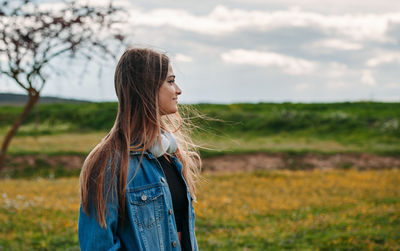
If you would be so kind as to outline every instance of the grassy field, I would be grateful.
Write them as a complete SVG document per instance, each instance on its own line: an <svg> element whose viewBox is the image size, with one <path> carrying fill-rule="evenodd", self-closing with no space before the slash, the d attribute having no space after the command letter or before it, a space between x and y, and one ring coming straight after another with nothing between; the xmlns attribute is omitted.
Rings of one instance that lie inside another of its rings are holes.
<svg viewBox="0 0 400 251"><path fill-rule="evenodd" d="M400 169L372 170L358 170L348 168L337 170L291 171L287 170L205 174L199 190L198 202L195 206L197 234L200 250L400 250ZM79 201L77 170L68 173L63 166L51 167L45 160L47 155L75 155L84 156L104 137L114 121L117 107L115 103L89 103L85 104L63 104L41 105L26 120L11 143L9 150L10 158L26 155L30 157L41 156L35 159L34 164L16 172L15 177L32 177L30 178L0 179L0 250L79 250L77 235L77 224ZM202 146L201 153L203 157L221 154L252 152L283 152L293 154L312 152L325 154L346 153L366 153L400 156L400 103L383 103L360 102L356 103L314 104L241 104L223 105L201 104L193 107L209 118L194 117L193 122L198 126L193 135L196 142ZM0 142L22 107L0 107ZM50 169L57 173L56 177L73 175L75 177L54 179L32 178L38 176L49 177L48 173ZM36 127L35 120L40 122Z"/></svg>
<svg viewBox="0 0 400 251"><path fill-rule="evenodd" d="M204 135L197 134L194 138L196 143L202 147L201 150L204 155L214 155L230 153L249 152L320 152L324 153L347 152L361 152L382 153L387 154L400 152L400 144L390 144L369 142L368 144L348 144L342 143L329 139L324 139L301 137L294 137L290 135L258 136L250 136L246 135L242 136L216 135L212 134ZM35 154L39 153L51 155L69 153L86 154L108 133L104 131L97 132L75 133L63 133L52 135L30 136L25 136L15 137L10 145L9 152L12 155L27 154ZM4 136L0 136L1 141Z"/></svg>
<svg viewBox="0 0 400 251"><path fill-rule="evenodd" d="M197 234L200 250L280 250L285 249L308 250L400 250L400 173L398 169L378 171L358 171L354 170L328 171L280 171L227 174L207 174L200 186L198 202L195 206L197 217ZM4 180L0 183L0 250L78 250L77 223L79 203L77 178L62 178L64 179Z"/></svg>
<svg viewBox="0 0 400 251"><path fill-rule="evenodd" d="M193 123L197 126L193 135L197 143L204 147L202 150L203 156L231 153L269 151L274 152L322 152L326 153L345 152L365 152L379 154L400 155L400 103L385 103L359 102L357 103L303 104L281 103L239 104L223 105L203 104L190 106L209 118L198 117L192 112L187 111L190 107L186 105L181 106L181 110L186 111L186 116L191 116ZM29 116L17 133L10 146L9 152L13 155L35 153L57 154L74 153L87 154L100 139L104 137L114 122L117 109L117 103L89 103L87 104L52 104L40 105ZM22 107L0 107L0 141L5 135L11 124L21 111ZM39 125L35 126L35 121L39 121Z"/></svg>

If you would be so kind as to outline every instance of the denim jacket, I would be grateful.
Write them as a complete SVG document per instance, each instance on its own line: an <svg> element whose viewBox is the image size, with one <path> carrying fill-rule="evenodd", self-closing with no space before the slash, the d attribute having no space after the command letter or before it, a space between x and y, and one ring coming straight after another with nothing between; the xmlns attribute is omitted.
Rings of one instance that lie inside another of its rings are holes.
<svg viewBox="0 0 400 251"><path fill-rule="evenodd" d="M174 217L172 199L165 175L160 164L154 155L146 151L138 168L141 152L130 152L128 167L128 174L126 190L126 210L124 223L119 222L118 215L118 202L105 204L109 212L106 216L107 229L100 226L93 215L88 216L83 210L81 205L80 209L78 227L78 233L81 250L129 250L164 251L181 250ZM189 229L191 245L193 251L197 251L198 249L195 233L195 214L192 202L192 198L185 180L186 188L187 188ZM176 157L172 156L171 159L182 175L182 165Z"/></svg>

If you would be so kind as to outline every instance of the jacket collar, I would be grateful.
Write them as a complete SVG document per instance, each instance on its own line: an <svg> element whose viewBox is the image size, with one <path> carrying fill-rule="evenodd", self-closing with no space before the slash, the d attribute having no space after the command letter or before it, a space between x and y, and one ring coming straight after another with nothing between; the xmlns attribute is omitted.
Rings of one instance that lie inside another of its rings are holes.
<svg viewBox="0 0 400 251"><path fill-rule="evenodd" d="M146 156L151 159L157 158L147 150L143 151L145 152L139 151L130 151L129 154L134 156L141 155L142 155L143 152L143 156Z"/></svg>

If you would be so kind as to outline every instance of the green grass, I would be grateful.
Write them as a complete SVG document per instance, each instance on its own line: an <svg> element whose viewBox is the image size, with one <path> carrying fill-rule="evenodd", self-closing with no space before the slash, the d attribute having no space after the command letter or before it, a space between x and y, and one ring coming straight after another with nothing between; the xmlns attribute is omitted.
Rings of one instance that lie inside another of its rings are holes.
<svg viewBox="0 0 400 251"><path fill-rule="evenodd" d="M197 234L200 250L400 250L400 185L398 169L357 171L345 165L339 171L257 171L252 173L214 174L205 175L206 181L199 189L199 202L196 206L196 220ZM211 119L205 120L196 117L193 122L199 127L194 133L195 142L202 146L201 153L203 157L225 154L260 152L284 153L296 155L312 152L321 154L346 153L369 153L400 156L400 103L348 102L327 104L301 104L283 103L239 104L223 105L201 104L193 106ZM39 157L34 163L20 170L11 170L6 176L19 179L3 179L0 184L0 250L78 250L77 227L79 200L77 178L56 178L77 175L79 171L50 165L46 160ZM38 106L37 113L32 112L22 126L10 145L9 153L12 158L22 155L62 155L69 154L85 156L106 134L113 124L117 109L116 103L92 103L88 104L55 104ZM22 107L0 107L0 142L20 111ZM37 118L40 123L35 127Z"/></svg>
<svg viewBox="0 0 400 251"><path fill-rule="evenodd" d="M283 103L235 104L225 105L203 104L193 105L199 112L217 120L211 120L195 119L201 127L213 130L238 133L249 132L256 134L273 134L279 132L301 132L318 134L322 137L327 134L349 133L354 134L361 134L370 133L380 135L399 135L400 103L352 102L341 103L322 104ZM36 119L42 124L46 124L49 130L38 131L45 134L51 131L69 131L86 129L91 130L110 130L116 117L117 103L104 103L72 104L42 104L37 107L37 111L30 113L25 123L33 125ZM22 111L22 107L5 107L0 107L0 127L9 126ZM181 110L186 110L187 105L183 105Z"/></svg>
<svg viewBox="0 0 400 251"><path fill-rule="evenodd" d="M30 179L41 178L52 178L71 177L75 177L79 176L81 169L74 169L66 167L64 164L54 165L50 163L45 159L40 157L36 157L33 164L26 164L22 169L20 165L16 167L10 166L6 169L2 171L2 177L13 178L25 178Z"/></svg>
<svg viewBox="0 0 400 251"><path fill-rule="evenodd" d="M198 192L198 202L195 206L196 214L196 234L200 250L331 250L400 250L400 215L399 170L378 170L359 171L353 170L319 171L258 171L251 173L219 174L206 174ZM61 179L5 179L0 184L0 250L78 250L77 226L79 202L78 178L63 178Z"/></svg>
<svg viewBox="0 0 400 251"><path fill-rule="evenodd" d="M372 139L361 144L341 142L333 139L321 139L313 137L302 137L283 133L269 136L241 135L233 135L208 133L194 135L194 141L201 147L200 151L203 157L231 154L263 152L277 153L279 152L291 154L317 153L321 154L344 153L370 153L386 155L395 155L400 153L400 144L387 143ZM8 153L12 156L35 154L60 155L70 154L87 155L93 148L107 133L106 131L90 132L64 133L36 136L19 136L14 138L10 145ZM2 141L3 136L0 136L0 141Z"/></svg>
<svg viewBox="0 0 400 251"><path fill-rule="evenodd" d="M79 250L78 237L76 232L73 228L65 227L62 222L68 221L72 219L77 222L78 218L77 217L76 212L64 212L60 210L45 209L38 207L39 208L24 209L20 210L0 209L0 215L7 215L8 221L2 221L2 238L0 238L0 249L5 250ZM12 241L8 241L4 238L12 238ZM25 215L29 213L29 217Z"/></svg>
<svg viewBox="0 0 400 251"><path fill-rule="evenodd" d="M206 205L199 208L200 216L197 222L198 226L199 245L206 250L358 250L400 250L400 217L399 213L400 197L397 183L398 171L394 170L386 172L375 171L357 172L341 170L333 173L320 171L304 172L276 172L258 171L251 174L229 174L210 176L207 185L199 199L207 201ZM218 196L214 191L226 191ZM213 197L220 197L222 201L213 200ZM227 204L225 197L230 198ZM212 206L215 210L207 208ZM241 213L245 218L240 217Z"/></svg>
<svg viewBox="0 0 400 251"><path fill-rule="evenodd" d="M236 104L227 105L201 104L191 106L209 118L207 119L196 117L191 119L198 128L194 130L194 137L199 144L221 152L202 150L205 155L232 153L239 152L275 151L290 152L368 152L380 154L398 154L400 149L400 103L352 102L341 103L321 104L284 103ZM51 154L71 151L87 153L91 148L113 125L117 110L117 103L90 103L86 104L42 104L37 107L37 111L31 113L19 130L10 148L10 153L42 152ZM0 135L5 135L10 126L21 111L22 107L0 107ZM67 135L76 140L78 147L70 142ZM188 106L183 104L181 111L185 111ZM194 115L190 111L186 116ZM43 141L47 141L45 145L41 145ZM35 126L35 121L41 122ZM84 139L80 140L81 135Z"/></svg>

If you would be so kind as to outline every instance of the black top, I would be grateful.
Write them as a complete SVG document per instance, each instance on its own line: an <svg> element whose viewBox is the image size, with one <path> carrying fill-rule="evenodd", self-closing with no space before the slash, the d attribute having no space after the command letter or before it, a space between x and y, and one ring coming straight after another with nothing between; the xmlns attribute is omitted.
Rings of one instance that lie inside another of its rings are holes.
<svg viewBox="0 0 400 251"><path fill-rule="evenodd" d="M186 186L181 174L179 172L177 168L163 156L157 158L161 165L167 180L168 185L171 193L175 219L178 232L181 232L182 244L182 250L191 250L191 246L190 241L188 223L188 203Z"/></svg>

